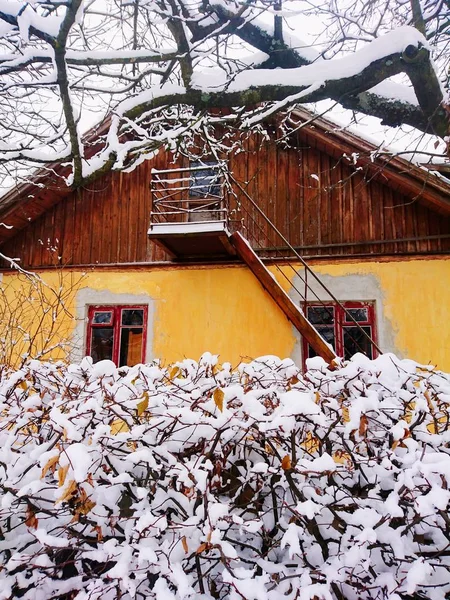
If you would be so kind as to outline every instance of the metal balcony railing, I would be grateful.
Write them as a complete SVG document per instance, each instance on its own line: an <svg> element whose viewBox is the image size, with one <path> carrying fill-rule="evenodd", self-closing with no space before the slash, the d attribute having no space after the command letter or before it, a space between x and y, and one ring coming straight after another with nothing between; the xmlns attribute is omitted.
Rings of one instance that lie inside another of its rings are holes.
<svg viewBox="0 0 450 600"><path fill-rule="evenodd" d="M217 221L227 221L228 215L225 197L223 176L221 171L222 165L216 162L204 162L204 163L186 168L169 169L161 170L153 169L151 182L152 208L150 218L151 224L196 222Z"/></svg>

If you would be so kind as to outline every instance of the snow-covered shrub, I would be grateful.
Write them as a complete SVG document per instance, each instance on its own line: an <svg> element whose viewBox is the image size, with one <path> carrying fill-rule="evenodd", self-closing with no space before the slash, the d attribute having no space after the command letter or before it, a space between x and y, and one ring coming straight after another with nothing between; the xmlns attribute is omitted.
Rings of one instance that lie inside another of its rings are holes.
<svg viewBox="0 0 450 600"><path fill-rule="evenodd" d="M449 427L450 377L387 354L372 362L360 356L331 373L320 359L313 359L304 378L292 361L267 356L232 371L229 365L217 366L215 357L205 354L198 363L187 359L169 368L149 365L117 369L108 360L92 365L90 359L69 367L32 361L20 370L2 376L0 391L0 598L101 600L135 598L163 600L202 599L257 600L405 598L448 599L450 592L450 518L448 512L450 474Z"/></svg>

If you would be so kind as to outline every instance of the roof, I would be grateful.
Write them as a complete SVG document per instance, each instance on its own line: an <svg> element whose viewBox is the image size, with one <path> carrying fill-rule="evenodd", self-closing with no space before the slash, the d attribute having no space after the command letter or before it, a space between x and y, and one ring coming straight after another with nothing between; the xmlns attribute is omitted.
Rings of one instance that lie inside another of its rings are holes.
<svg viewBox="0 0 450 600"><path fill-rule="evenodd" d="M380 154L378 146L347 130L343 130L330 120L316 116L304 109L298 109L293 113L299 124L304 123L301 129L301 135L312 146L338 159L344 156L357 168L361 167L372 177L381 181L394 189L423 204L432 210L450 216L450 184L433 169L415 165L404 159L394 155ZM66 164L53 163L35 172L29 180L14 187L0 199L0 221L13 228L0 227L0 244L9 239L73 191L64 184L64 178L70 174L70 167ZM104 129L103 125L94 129L86 136L90 143L92 154L98 147L95 143Z"/></svg>

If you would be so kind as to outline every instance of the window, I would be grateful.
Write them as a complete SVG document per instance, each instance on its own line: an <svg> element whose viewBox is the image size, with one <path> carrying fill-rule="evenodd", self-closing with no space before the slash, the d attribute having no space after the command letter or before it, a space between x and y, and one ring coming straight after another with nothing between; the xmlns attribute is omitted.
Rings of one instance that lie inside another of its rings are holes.
<svg viewBox="0 0 450 600"><path fill-rule="evenodd" d="M118 366L131 366L145 361L145 352L147 317L148 310L146 306L90 306L88 312L88 325L86 351L96 362L107 359L111 360Z"/></svg>
<svg viewBox="0 0 450 600"><path fill-rule="evenodd" d="M306 316L326 342L333 346L338 356L348 359L359 351L372 359L377 355L376 350L370 340L376 341L375 313L373 303L367 302L342 302L344 308L334 303L309 303L306 309ZM304 340L304 358L310 358L316 356L314 350Z"/></svg>
<svg viewBox="0 0 450 600"><path fill-rule="evenodd" d="M216 161L203 161L202 160L190 162L190 173L189 196L192 198L221 198L222 195L221 176L219 169L219 163Z"/></svg>

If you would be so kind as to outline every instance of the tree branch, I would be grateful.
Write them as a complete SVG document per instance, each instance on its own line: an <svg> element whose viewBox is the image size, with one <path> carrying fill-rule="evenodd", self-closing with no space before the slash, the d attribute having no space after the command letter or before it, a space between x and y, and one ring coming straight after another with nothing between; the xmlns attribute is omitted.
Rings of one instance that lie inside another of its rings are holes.
<svg viewBox="0 0 450 600"><path fill-rule="evenodd" d="M67 41L70 30L75 22L78 10L81 4L82 0L74 0L68 5L66 14L60 29L55 45L55 64L57 72L57 79L65 117L71 145L71 151L73 159L73 183L74 187L78 187L81 183L83 178L82 165L82 150L78 134L77 125L70 95L70 88L65 58Z"/></svg>

